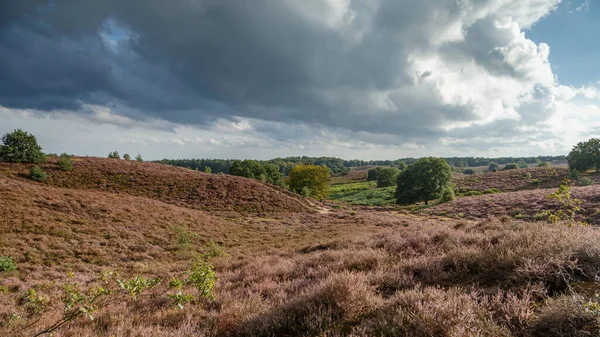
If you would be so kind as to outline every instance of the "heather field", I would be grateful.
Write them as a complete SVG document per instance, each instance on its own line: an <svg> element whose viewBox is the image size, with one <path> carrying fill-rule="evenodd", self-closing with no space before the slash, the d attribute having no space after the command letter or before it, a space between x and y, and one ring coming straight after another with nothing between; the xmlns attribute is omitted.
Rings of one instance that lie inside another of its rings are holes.
<svg viewBox="0 0 600 337"><path fill-rule="evenodd" d="M76 158L72 173L55 170L53 160L43 165L50 178L43 184L26 179L27 165L0 165L0 257L10 257L15 267L0 259L0 312L0 336L34 336L56 326L53 336L466 336L600 336L600 283L600 234L594 226L580 227L548 222L536 214L559 207L545 196L555 190L523 188L518 178L504 178L505 172L478 175L480 186L471 181L471 191L476 186L516 191L466 197L413 212L392 205L361 207L342 200L322 203L244 178L205 174L161 165L94 158ZM581 219L596 224L597 186L573 187L573 195L583 201ZM331 194L342 198L385 190L361 183L334 186ZM518 171L548 184L559 184L545 173L531 169ZM66 313L81 312L64 325L57 326ZM210 283L198 284L198 274L203 276ZM86 302L91 294L97 297L92 304Z"/></svg>

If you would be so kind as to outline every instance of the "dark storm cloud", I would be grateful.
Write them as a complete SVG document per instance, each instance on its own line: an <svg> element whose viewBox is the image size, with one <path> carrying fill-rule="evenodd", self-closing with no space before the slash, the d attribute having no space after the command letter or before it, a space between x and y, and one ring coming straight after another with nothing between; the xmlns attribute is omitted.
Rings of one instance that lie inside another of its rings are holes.
<svg viewBox="0 0 600 337"><path fill-rule="evenodd" d="M22 0L11 4L4 4L0 16L0 105L13 108L32 108L49 111L58 109L87 111L80 106L87 103L108 106L127 116L140 119L151 117L178 123L202 124L217 118L247 117L270 121L296 121L361 131L403 134L408 138L427 137L443 134L440 127L445 122L468 121L476 118L471 105L442 105L433 93L436 83L426 84L433 73L410 74L409 51L426 52L431 44L430 38L452 26L463 10L457 2L412 0L402 1L358 1L350 3L356 18L349 25L330 23L310 17L287 1L191 0L106 1L74 0L37 1ZM496 43L500 37L479 36L477 28L471 32L473 46L460 46L468 52L459 57L473 58L492 70L503 73L511 70L476 48L475 44ZM326 12L319 1L306 1L301 4L310 13ZM477 1L473 7L485 7L488 1Z"/></svg>

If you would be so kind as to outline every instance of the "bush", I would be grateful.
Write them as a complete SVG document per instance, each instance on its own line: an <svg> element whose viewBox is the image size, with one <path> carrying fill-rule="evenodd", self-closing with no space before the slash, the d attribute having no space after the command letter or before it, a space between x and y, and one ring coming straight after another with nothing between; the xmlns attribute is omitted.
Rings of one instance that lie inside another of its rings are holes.
<svg viewBox="0 0 600 337"><path fill-rule="evenodd" d="M33 180L38 181L46 181L47 179L47 175L39 166L35 166L31 168L30 172L30 176Z"/></svg>
<svg viewBox="0 0 600 337"><path fill-rule="evenodd" d="M594 182L593 181L591 178L587 177L584 177L579 180L579 185L582 186L592 186Z"/></svg>
<svg viewBox="0 0 600 337"><path fill-rule="evenodd" d="M473 175L477 173L477 171L473 169L469 168L470 169L465 169L463 172L463 174L469 175Z"/></svg>
<svg viewBox="0 0 600 337"><path fill-rule="evenodd" d="M488 167L488 171L493 172L495 172L499 169L499 165L497 163L493 162L491 163L490 163Z"/></svg>
<svg viewBox="0 0 600 337"><path fill-rule="evenodd" d="M455 199L455 193L453 188L451 187L453 186L448 186L443 192L439 200L440 203L444 203L449 202Z"/></svg>
<svg viewBox="0 0 600 337"><path fill-rule="evenodd" d="M392 167L387 167L385 168L381 168L377 180L377 187L380 188L393 186L397 183L396 182L397 177L400 172L400 170L396 168Z"/></svg>
<svg viewBox="0 0 600 337"><path fill-rule="evenodd" d="M401 171L406 169L407 165L404 161L400 161L398 165L398 169L401 170Z"/></svg>
<svg viewBox="0 0 600 337"><path fill-rule="evenodd" d="M72 163L71 159L69 155L65 153L64 153L62 154L61 154L59 159L58 161L59 167L60 165L61 170L66 171L72 171Z"/></svg>
<svg viewBox="0 0 600 337"><path fill-rule="evenodd" d="M547 162L542 162L538 164L537 167L548 167L551 165Z"/></svg>
<svg viewBox="0 0 600 337"><path fill-rule="evenodd" d="M139 162L143 162L142 156L139 154L138 154L135 159L135 160Z"/></svg>
<svg viewBox="0 0 600 337"><path fill-rule="evenodd" d="M529 167L527 163L523 160L520 160L517 165L518 165L519 168L527 168Z"/></svg>
<svg viewBox="0 0 600 337"><path fill-rule="evenodd" d="M129 161L131 159L130 155L126 153L126 154L123 155L123 159L127 161Z"/></svg>
<svg viewBox="0 0 600 337"><path fill-rule="evenodd" d="M37 163L42 162L45 158L42 152L42 148L38 144L35 136L19 129L18 129L10 133L5 134L2 138L3 145L0 148L0 160L2 161L16 163Z"/></svg>
<svg viewBox="0 0 600 337"><path fill-rule="evenodd" d="M380 167L376 167L378 168L375 168L368 170L367 175L367 181L377 181L381 168Z"/></svg>
<svg viewBox="0 0 600 337"><path fill-rule="evenodd" d="M397 188L396 193L397 203L405 205L412 204L419 201L424 201L427 206L429 200L439 199L446 188L452 184L452 169L445 159L437 158L421 158L399 174L397 181Z"/></svg>
<svg viewBox="0 0 600 337"><path fill-rule="evenodd" d="M578 180L579 178L579 173L577 169L571 169L570 174L571 179L574 180Z"/></svg>
<svg viewBox="0 0 600 337"><path fill-rule="evenodd" d="M510 170L517 169L519 168L518 164L514 163L509 163L504 166L503 170Z"/></svg>
<svg viewBox="0 0 600 337"><path fill-rule="evenodd" d="M308 187L304 186L301 190L300 195L302 195L304 197L310 197L310 189Z"/></svg>
<svg viewBox="0 0 600 337"><path fill-rule="evenodd" d="M120 159L120 155L119 155L118 151L114 151L109 153L108 158L115 159Z"/></svg>
<svg viewBox="0 0 600 337"><path fill-rule="evenodd" d="M16 265L13 259L7 256L0 256L0 272L8 272L12 271L16 269Z"/></svg>

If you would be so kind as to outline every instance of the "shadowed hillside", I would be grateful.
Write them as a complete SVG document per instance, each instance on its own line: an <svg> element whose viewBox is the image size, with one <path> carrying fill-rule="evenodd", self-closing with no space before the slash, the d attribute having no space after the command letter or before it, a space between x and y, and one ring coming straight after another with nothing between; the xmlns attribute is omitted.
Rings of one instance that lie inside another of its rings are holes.
<svg viewBox="0 0 600 337"><path fill-rule="evenodd" d="M75 157L73 161L73 170L69 172L60 171L56 158L52 158L39 166L48 173L48 179L44 184L65 188L96 190L114 193L122 193L155 199L171 204L197 209L215 211L274 212L294 212L311 211L312 207L295 194L277 187L240 177L225 175L204 173L162 164L88 157ZM0 174L13 178L27 179L31 165L0 163Z"/></svg>

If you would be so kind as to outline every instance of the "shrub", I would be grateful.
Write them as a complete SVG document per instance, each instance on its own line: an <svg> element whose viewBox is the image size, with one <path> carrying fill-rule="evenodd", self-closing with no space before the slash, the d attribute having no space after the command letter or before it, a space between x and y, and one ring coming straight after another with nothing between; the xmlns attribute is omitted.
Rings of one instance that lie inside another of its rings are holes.
<svg viewBox="0 0 600 337"><path fill-rule="evenodd" d="M396 197L397 203L405 205L410 204L420 201L424 201L427 206L428 201L440 198L445 189L452 184L452 169L445 159L438 158L421 158L399 174L397 181Z"/></svg>
<svg viewBox="0 0 600 337"><path fill-rule="evenodd" d="M439 203L444 203L449 202L455 199L455 193L453 188L451 187L453 186L447 186L447 187L443 192L439 200L441 202Z"/></svg>
<svg viewBox="0 0 600 337"><path fill-rule="evenodd" d="M469 168L470 169L465 169L463 172L463 174L469 175L473 175L477 173L476 170Z"/></svg>
<svg viewBox="0 0 600 337"><path fill-rule="evenodd" d="M294 167L288 176L287 183L291 190L295 191L297 193L302 193L303 188L306 187L310 190L310 194L313 198L320 199L324 199L328 197L329 193L329 183L330 169L326 166L320 166L299 164Z"/></svg>
<svg viewBox="0 0 600 337"><path fill-rule="evenodd" d="M400 172L400 170L396 168L392 167L387 167L385 168L381 168L381 169L377 178L377 186L378 188L394 186L396 182L397 177Z"/></svg>
<svg viewBox="0 0 600 337"><path fill-rule="evenodd" d="M542 162L538 164L537 167L548 167L551 165L547 162Z"/></svg>
<svg viewBox="0 0 600 337"><path fill-rule="evenodd" d="M518 165L519 168L528 168L528 164L523 160L520 160L517 165Z"/></svg>
<svg viewBox="0 0 600 337"><path fill-rule="evenodd" d="M14 261L11 257L5 256L0 256L0 272L8 272L12 271L16 269L16 265Z"/></svg>
<svg viewBox="0 0 600 337"><path fill-rule="evenodd" d="M580 186L592 186L594 182L593 181L591 178L587 177L583 177L578 181Z"/></svg>
<svg viewBox="0 0 600 337"><path fill-rule="evenodd" d="M142 156L139 154L138 154L135 159L135 160L139 162L143 162Z"/></svg>
<svg viewBox="0 0 600 337"><path fill-rule="evenodd" d="M123 156L123 159L127 161L129 161L131 158L129 154L125 153Z"/></svg>
<svg viewBox="0 0 600 337"><path fill-rule="evenodd" d="M2 138L3 145L0 148L0 161L18 163L37 163L42 162L45 158L42 152L42 148L38 144L35 136L19 129L18 129L10 133L5 134Z"/></svg>
<svg viewBox="0 0 600 337"><path fill-rule="evenodd" d="M493 162L491 163L490 163L488 167L488 171L493 172L495 172L499 169L499 165L497 163Z"/></svg>
<svg viewBox="0 0 600 337"><path fill-rule="evenodd" d="M212 171L210 167L209 166L205 166L204 171L205 173L210 174L212 173Z"/></svg>
<svg viewBox="0 0 600 337"><path fill-rule="evenodd" d="M302 195L304 197L310 197L310 189L306 186L304 186L301 190L300 195Z"/></svg>
<svg viewBox="0 0 600 337"><path fill-rule="evenodd" d="M398 167L399 171L400 169L401 171L406 169L407 165L404 161L399 161Z"/></svg>
<svg viewBox="0 0 600 337"><path fill-rule="evenodd" d="M504 166L503 170L508 170L517 169L519 168L518 164L514 163L509 163Z"/></svg>
<svg viewBox="0 0 600 337"><path fill-rule="evenodd" d="M31 168L30 172L30 176L33 180L38 181L46 181L47 179L47 175L39 166L35 166Z"/></svg>
<svg viewBox="0 0 600 337"><path fill-rule="evenodd" d="M61 170L66 171L72 171L72 163L71 159L69 155L65 153L64 153L62 154L61 154L59 159L58 161L59 167L60 165Z"/></svg>
<svg viewBox="0 0 600 337"><path fill-rule="evenodd" d="M570 176L572 180L578 180L579 178L579 171L577 169L573 168L570 172Z"/></svg>
<svg viewBox="0 0 600 337"><path fill-rule="evenodd" d="M531 184L534 186L538 186L539 184L539 179L533 179L532 181L531 179Z"/></svg>
<svg viewBox="0 0 600 337"><path fill-rule="evenodd" d="M120 155L119 155L118 151L114 151L109 153L108 158L115 159L120 159Z"/></svg>

